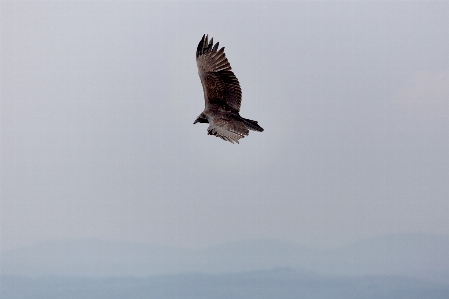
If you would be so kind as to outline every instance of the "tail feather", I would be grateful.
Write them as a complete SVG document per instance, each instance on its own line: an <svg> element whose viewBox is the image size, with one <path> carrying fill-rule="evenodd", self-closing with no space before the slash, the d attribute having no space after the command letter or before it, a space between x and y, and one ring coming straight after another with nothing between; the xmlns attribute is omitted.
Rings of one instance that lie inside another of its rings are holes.
<svg viewBox="0 0 449 299"><path fill-rule="evenodd" d="M263 132L264 130L263 128L259 126L257 121L252 120L244 118L242 118L244 125L249 129L255 131Z"/></svg>

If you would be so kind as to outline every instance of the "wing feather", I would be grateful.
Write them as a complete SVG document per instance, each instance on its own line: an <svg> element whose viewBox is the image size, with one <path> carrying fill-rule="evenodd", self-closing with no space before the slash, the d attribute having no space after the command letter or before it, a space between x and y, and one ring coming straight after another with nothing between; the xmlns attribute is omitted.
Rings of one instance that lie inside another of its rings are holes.
<svg viewBox="0 0 449 299"><path fill-rule="evenodd" d="M232 71L231 66L224 52L224 47L218 50L218 42L213 46L213 37L208 43L208 36L204 34L202 39L198 45L196 54L198 71L203 87L206 102L206 106L210 100L220 100L225 103L238 112L240 110L242 93L240 85L238 80Z"/></svg>
<svg viewBox="0 0 449 299"><path fill-rule="evenodd" d="M243 122L231 119L216 118L212 118L209 122L210 122L208 129L208 135L215 135L215 136L232 143L239 143L239 139L243 138L249 134L249 130L244 126Z"/></svg>
<svg viewBox="0 0 449 299"><path fill-rule="evenodd" d="M216 52L218 48L219 44L219 42L217 42L214 47L213 46L212 52Z"/></svg>

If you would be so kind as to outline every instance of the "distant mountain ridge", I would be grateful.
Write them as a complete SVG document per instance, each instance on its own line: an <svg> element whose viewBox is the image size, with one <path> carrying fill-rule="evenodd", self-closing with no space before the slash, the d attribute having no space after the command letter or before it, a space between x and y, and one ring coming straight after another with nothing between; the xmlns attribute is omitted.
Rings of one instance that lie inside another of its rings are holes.
<svg viewBox="0 0 449 299"><path fill-rule="evenodd" d="M398 275L449 283L449 235L411 234L397 234L363 240L335 250L317 250L275 240L255 240L236 242L214 246L204 249L192 249L174 248L116 241L80 240L50 241L14 250L1 254L1 275L36 276L68 276L91 277L124 276L140 276L189 273L225 273L262 270L284 267L291 268L308 273L361 276L366 275Z"/></svg>

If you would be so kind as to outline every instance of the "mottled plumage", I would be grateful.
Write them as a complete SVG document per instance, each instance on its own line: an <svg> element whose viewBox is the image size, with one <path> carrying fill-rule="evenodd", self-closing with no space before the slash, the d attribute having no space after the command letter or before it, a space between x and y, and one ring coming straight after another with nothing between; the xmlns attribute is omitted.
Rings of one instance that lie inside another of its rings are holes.
<svg viewBox="0 0 449 299"><path fill-rule="evenodd" d="M215 136L232 143L238 143L240 139L248 135L250 130L262 132L263 130L256 121L243 118L239 114L242 94L239 82L235 76L227 59L224 52L224 47L218 50L219 43L213 44L213 38L208 43L208 36L204 35L197 47L196 58L198 69L198 73L202 84L205 101L205 109L197 118L194 123L209 123L208 134Z"/></svg>

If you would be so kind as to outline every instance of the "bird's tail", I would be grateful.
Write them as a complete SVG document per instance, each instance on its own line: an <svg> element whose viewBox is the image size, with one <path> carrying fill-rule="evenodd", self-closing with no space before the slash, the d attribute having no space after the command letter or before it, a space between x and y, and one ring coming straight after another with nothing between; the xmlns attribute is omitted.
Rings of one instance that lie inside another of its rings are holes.
<svg viewBox="0 0 449 299"><path fill-rule="evenodd" d="M242 118L244 125L249 129L255 131L263 132L264 130L263 128L258 125L258 122L253 120Z"/></svg>

